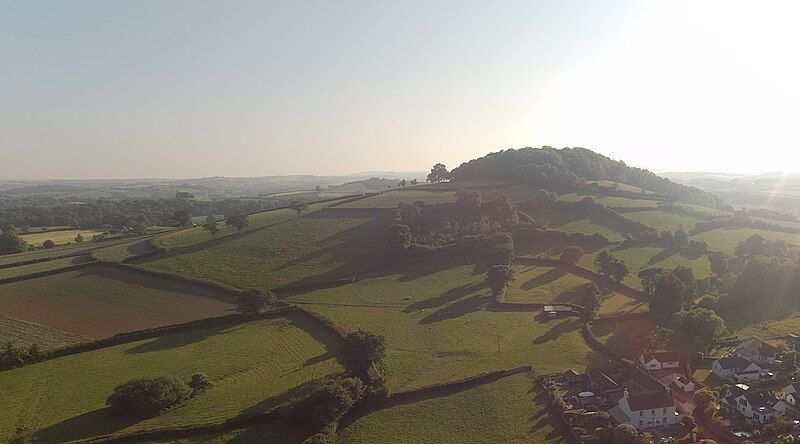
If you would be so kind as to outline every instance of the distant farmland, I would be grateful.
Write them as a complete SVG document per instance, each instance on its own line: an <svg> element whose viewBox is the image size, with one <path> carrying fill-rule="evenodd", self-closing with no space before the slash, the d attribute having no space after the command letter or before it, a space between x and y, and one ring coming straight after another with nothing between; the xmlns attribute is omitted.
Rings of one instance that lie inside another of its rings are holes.
<svg viewBox="0 0 800 444"><path fill-rule="evenodd" d="M86 230L66 230L42 232L31 234L20 235L27 243L36 246L41 246L45 240L51 240L57 245L72 243L76 243L75 238L79 234L83 237L85 241L90 241L94 235L101 235L105 230L99 229L90 229Z"/></svg>
<svg viewBox="0 0 800 444"><path fill-rule="evenodd" d="M196 319L225 314L233 308L233 297L224 292L193 284L167 280L119 268L103 265L94 265L86 268L0 285L0 315L45 325L61 330L94 338L104 338L118 333L190 321Z"/></svg>

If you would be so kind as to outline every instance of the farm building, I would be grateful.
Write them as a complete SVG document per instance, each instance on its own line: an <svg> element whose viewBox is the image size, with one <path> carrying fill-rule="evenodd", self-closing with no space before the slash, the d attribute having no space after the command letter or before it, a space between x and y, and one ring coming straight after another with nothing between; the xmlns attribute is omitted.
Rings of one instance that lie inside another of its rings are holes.
<svg viewBox="0 0 800 444"><path fill-rule="evenodd" d="M631 393L626 389L616 405L610 412L613 418L620 424L630 424L639 429L644 429L656 427L672 426L680 422L683 416L677 413L675 403L671 394L666 390L642 393Z"/></svg>
<svg viewBox="0 0 800 444"><path fill-rule="evenodd" d="M731 353L731 355L741 357L756 363L772 363L778 359L779 351L777 348L760 340L755 338L751 338L743 342L734 349Z"/></svg>
<svg viewBox="0 0 800 444"><path fill-rule="evenodd" d="M681 357L679 353L670 351L661 351L659 352L647 352L640 354L639 359L641 366L647 370L656 370L672 368L680 368Z"/></svg>
<svg viewBox="0 0 800 444"><path fill-rule="evenodd" d="M568 306L560 305L545 305L543 308L543 312L547 314L548 317L554 318L563 315L567 314L571 314L573 311L572 307Z"/></svg>
<svg viewBox="0 0 800 444"><path fill-rule="evenodd" d="M712 373L720 378L730 380L737 383L758 381L763 370L758 364L740 356L731 356L718 359L712 362Z"/></svg>

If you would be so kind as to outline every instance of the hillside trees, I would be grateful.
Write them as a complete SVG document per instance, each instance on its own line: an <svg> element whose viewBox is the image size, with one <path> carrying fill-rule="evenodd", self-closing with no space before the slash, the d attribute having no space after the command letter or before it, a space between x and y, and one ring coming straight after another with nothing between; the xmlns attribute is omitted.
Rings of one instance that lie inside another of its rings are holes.
<svg viewBox="0 0 800 444"><path fill-rule="evenodd" d="M357 330L347 334L344 341L343 350L346 356L348 362L355 371L362 375L366 375L372 366L380 362L386 354L386 344L383 336L361 330Z"/></svg>
<svg viewBox="0 0 800 444"><path fill-rule="evenodd" d="M30 363L39 361L42 357L41 348L35 343L27 346L18 345L12 341L7 341L0 344L0 370L8 369L21 366Z"/></svg>
<svg viewBox="0 0 800 444"><path fill-rule="evenodd" d="M80 244L84 242L84 237L82 234L78 233L74 239L76 243Z"/></svg>
<svg viewBox="0 0 800 444"><path fill-rule="evenodd" d="M250 315L258 314L264 311L277 303L277 296L270 291L263 291L256 289L251 289L240 292L236 299L237 309L240 313Z"/></svg>
<svg viewBox="0 0 800 444"><path fill-rule="evenodd" d="M495 265L490 268L486 275L485 281L491 290L493 296L496 298L507 288L509 284L515 280L515 270L509 265Z"/></svg>
<svg viewBox="0 0 800 444"><path fill-rule="evenodd" d="M664 323L669 322L676 313L691 306L695 296L696 286L691 269L683 266L670 270L656 268L644 270L638 274L642 282L644 295L647 296L651 311Z"/></svg>
<svg viewBox="0 0 800 444"><path fill-rule="evenodd" d="M225 221L225 225L233 228L237 230L237 232L241 233L243 229L247 226L248 222L248 216L240 211L237 211L236 213Z"/></svg>
<svg viewBox="0 0 800 444"><path fill-rule="evenodd" d="M179 225L183 227L188 227L192 226L192 219L191 215L188 211L184 210L178 210L173 213L172 219Z"/></svg>
<svg viewBox="0 0 800 444"><path fill-rule="evenodd" d="M697 338L706 343L723 336L726 332L725 321L712 310L703 308L695 308L687 311L681 311L675 314L672 321L672 329L677 335L687 339L693 339Z"/></svg>
<svg viewBox="0 0 800 444"><path fill-rule="evenodd" d="M116 387L111 395L107 398L107 403L113 412L119 415L142 419L158 416L170 408L178 405L190 398L192 391L186 384L179 380L169 377L135 379Z"/></svg>
<svg viewBox="0 0 800 444"><path fill-rule="evenodd" d="M450 181L452 179L452 175L447 169L445 165L441 163L436 163L432 168L426 180L431 183L437 183Z"/></svg>
<svg viewBox="0 0 800 444"><path fill-rule="evenodd" d="M605 251L601 251L594 259L594 264L597 269L598 273L618 282L622 281L629 273L629 267L621 260L612 256L612 255Z"/></svg>
<svg viewBox="0 0 800 444"><path fill-rule="evenodd" d="M206 221L203 226L203 230L207 231L215 238L220 229L218 225L216 217L213 215L209 215L206 217Z"/></svg>
<svg viewBox="0 0 800 444"><path fill-rule="evenodd" d="M54 247L55 246L55 242L49 238L42 243L42 247L46 249L49 249Z"/></svg>
<svg viewBox="0 0 800 444"><path fill-rule="evenodd" d="M13 226L7 226L0 229L0 254L11 254L25 251L27 243L18 235L16 233Z"/></svg>
<svg viewBox="0 0 800 444"><path fill-rule="evenodd" d="M588 283L580 285L574 289L578 295L577 303L585 308L587 314L591 317L596 316L602 304L602 293L599 287L593 283Z"/></svg>
<svg viewBox="0 0 800 444"><path fill-rule="evenodd" d="M299 202L295 202L290 205L290 208L295 211L297 215L299 215L308 208L308 204L307 203Z"/></svg>
<svg viewBox="0 0 800 444"><path fill-rule="evenodd" d="M583 257L585 253L584 249L579 246L568 246L563 249L560 256L560 260L569 264L574 265L580 262Z"/></svg>

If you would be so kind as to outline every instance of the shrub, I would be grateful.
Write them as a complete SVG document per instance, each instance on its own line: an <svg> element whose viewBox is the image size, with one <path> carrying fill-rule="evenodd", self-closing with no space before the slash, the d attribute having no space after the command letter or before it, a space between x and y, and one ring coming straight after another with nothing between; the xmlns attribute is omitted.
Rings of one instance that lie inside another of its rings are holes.
<svg viewBox="0 0 800 444"><path fill-rule="evenodd" d="M574 265L580 262L585 253L584 249L579 246L569 246L564 248L559 258L564 262Z"/></svg>
<svg viewBox="0 0 800 444"><path fill-rule="evenodd" d="M265 310L271 305L275 305L277 302L277 296L273 293L269 291L264 292L256 289L250 289L240 293L237 298L237 308L240 313L247 314L258 314Z"/></svg>
<svg viewBox="0 0 800 444"><path fill-rule="evenodd" d="M43 248L48 249L53 248L55 245L54 241L47 239L42 243Z"/></svg>
<svg viewBox="0 0 800 444"><path fill-rule="evenodd" d="M111 407L112 411L119 415L142 419L158 416L170 408L181 404L191 396L192 391L186 384L179 380L169 377L135 379L116 387L107 400L107 404Z"/></svg>
<svg viewBox="0 0 800 444"><path fill-rule="evenodd" d="M191 388L196 391L203 391L213 386L213 384L208 378L206 374L201 372L199 372L192 375L191 379L188 385Z"/></svg>
<svg viewBox="0 0 800 444"><path fill-rule="evenodd" d="M34 343L27 347L18 345L12 341L8 341L0 345L0 369L7 369L21 366L41 360L43 356L42 355L41 349L38 344Z"/></svg>
<svg viewBox="0 0 800 444"><path fill-rule="evenodd" d="M365 388L363 382L357 378L345 378L332 381L324 385L320 390L315 393L312 420L321 426L330 422L340 417L350 409L357 402L362 399L365 393Z"/></svg>

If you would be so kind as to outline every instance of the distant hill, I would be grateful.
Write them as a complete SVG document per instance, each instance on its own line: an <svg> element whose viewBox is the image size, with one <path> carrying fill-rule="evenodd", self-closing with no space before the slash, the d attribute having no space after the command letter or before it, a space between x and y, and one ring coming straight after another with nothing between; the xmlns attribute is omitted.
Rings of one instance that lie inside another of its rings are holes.
<svg viewBox="0 0 800 444"><path fill-rule="evenodd" d="M609 180L635 186L661 194L671 200L717 207L722 204L721 198L696 188L676 183L644 169L628 166L622 161L616 161L608 157L584 148L570 148L556 149L551 147L510 149L489 154L483 157L469 161L454 169L452 174L455 181L468 180L511 180L530 184L550 189L572 189L581 186L588 181Z"/></svg>

